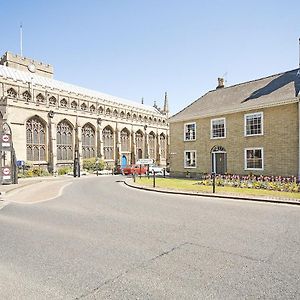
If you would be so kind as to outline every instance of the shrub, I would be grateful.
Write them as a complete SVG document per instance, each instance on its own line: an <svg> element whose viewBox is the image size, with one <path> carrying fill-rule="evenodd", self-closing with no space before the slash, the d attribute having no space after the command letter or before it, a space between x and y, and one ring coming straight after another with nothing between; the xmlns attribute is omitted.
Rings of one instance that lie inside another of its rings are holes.
<svg viewBox="0 0 300 300"><path fill-rule="evenodd" d="M57 170L58 174L59 175L63 175L67 174L72 171L72 168L69 166L63 166L65 167L61 167Z"/></svg>
<svg viewBox="0 0 300 300"><path fill-rule="evenodd" d="M103 170L105 165L104 161L99 159L100 158L93 157L95 158L91 158L83 159L83 169L90 171L101 170Z"/></svg>

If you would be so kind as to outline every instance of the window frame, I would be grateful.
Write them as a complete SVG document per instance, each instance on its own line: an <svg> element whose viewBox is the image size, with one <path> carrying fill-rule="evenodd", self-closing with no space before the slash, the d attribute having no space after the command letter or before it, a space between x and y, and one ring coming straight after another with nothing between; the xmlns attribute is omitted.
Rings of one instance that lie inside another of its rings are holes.
<svg viewBox="0 0 300 300"><path fill-rule="evenodd" d="M250 170L257 171L263 171L264 169L264 148L262 147L248 147L250 148L245 148L244 151L244 170L248 170L252 171ZM247 163L247 151L249 151L250 150L261 150L261 155L262 167L260 168L248 168Z"/></svg>
<svg viewBox="0 0 300 300"><path fill-rule="evenodd" d="M219 118L211 119L210 134L210 139L225 139L227 135L226 120L226 118L224 117ZM213 137L213 122L216 121L221 121L219 120L224 120L224 136L220 137Z"/></svg>
<svg viewBox="0 0 300 300"><path fill-rule="evenodd" d="M184 137L184 141L190 142L191 141L196 141L197 137L196 136L197 130L197 126L196 122L191 122L187 123L184 123L184 131L183 133ZM187 133L186 129L188 125L194 125L195 127L194 132L196 133L194 134L195 138L193 139L186 139L186 131Z"/></svg>
<svg viewBox="0 0 300 300"><path fill-rule="evenodd" d="M193 169L197 168L197 150L185 150L184 153L184 169ZM186 153L188 153L189 152L194 152L195 156L195 166L187 166L186 163Z"/></svg>
<svg viewBox="0 0 300 300"><path fill-rule="evenodd" d="M264 133L264 115L262 111L260 112L256 112L252 113L244 114L244 135L245 137L258 136L262 136ZM255 134L247 134L247 117L251 116L255 116L253 115L260 115L261 117L261 133Z"/></svg>

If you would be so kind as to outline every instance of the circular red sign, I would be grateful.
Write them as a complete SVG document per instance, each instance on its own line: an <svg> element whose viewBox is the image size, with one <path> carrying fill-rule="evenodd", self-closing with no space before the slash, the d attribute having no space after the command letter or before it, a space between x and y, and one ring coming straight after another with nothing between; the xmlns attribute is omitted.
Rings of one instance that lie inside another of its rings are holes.
<svg viewBox="0 0 300 300"><path fill-rule="evenodd" d="M4 142L8 142L9 140L9 135L5 134L2 136L3 143Z"/></svg>
<svg viewBox="0 0 300 300"><path fill-rule="evenodd" d="M3 174L5 175L9 175L10 173L10 169L8 168L3 168Z"/></svg>

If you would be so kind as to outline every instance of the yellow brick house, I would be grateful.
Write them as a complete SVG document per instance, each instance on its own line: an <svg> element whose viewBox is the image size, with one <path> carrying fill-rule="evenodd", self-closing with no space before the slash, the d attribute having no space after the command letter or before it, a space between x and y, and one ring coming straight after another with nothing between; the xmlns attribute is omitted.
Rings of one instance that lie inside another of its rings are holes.
<svg viewBox="0 0 300 300"><path fill-rule="evenodd" d="M213 172L220 174L245 174L287 176L299 176L299 162L300 158L299 147L299 112L300 68L267 77L227 87L224 87L224 80L220 78L216 89L208 92L169 119L170 127L170 171L172 176L184 176L188 174L192 177Z"/></svg>

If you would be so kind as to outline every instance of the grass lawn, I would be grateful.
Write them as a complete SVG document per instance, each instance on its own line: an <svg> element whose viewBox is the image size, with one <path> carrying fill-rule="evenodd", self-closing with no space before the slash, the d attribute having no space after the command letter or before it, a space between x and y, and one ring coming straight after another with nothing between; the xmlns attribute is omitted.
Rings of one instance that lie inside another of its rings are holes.
<svg viewBox="0 0 300 300"><path fill-rule="evenodd" d="M197 192L212 193L212 186L207 186L196 184L199 180L186 179L164 178L155 178L156 186L157 188L161 188L174 190L189 191ZM283 198L289 198L300 199L300 193L287 192L283 192L268 190L243 188L227 187L216 186L216 193L223 194L247 195L252 196L265 196ZM153 185L153 178L142 177L142 178L136 177L136 184L152 187Z"/></svg>

